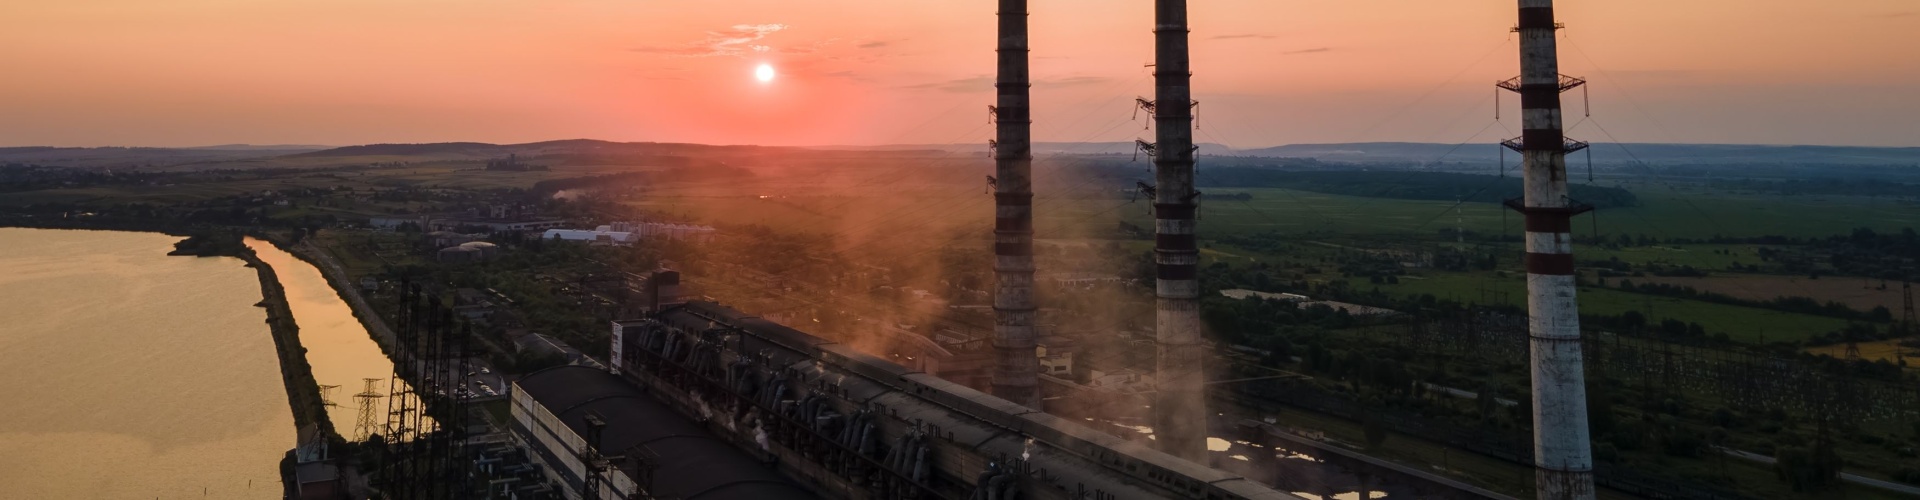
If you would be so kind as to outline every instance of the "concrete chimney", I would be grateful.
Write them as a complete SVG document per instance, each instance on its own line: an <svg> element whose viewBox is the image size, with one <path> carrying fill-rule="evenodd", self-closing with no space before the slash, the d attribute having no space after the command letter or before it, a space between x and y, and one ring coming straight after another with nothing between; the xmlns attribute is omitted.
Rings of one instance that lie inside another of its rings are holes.
<svg viewBox="0 0 1920 500"><path fill-rule="evenodd" d="M1518 0L1521 76L1517 85L1502 85L1521 94L1524 132L1517 146L1523 156L1524 199L1519 209L1524 214L1529 320L1537 492L1540 499L1591 499L1595 497L1577 307L1570 217L1586 209L1569 201L1565 158L1570 143L1564 139L1560 93L1581 83L1578 79L1563 79L1557 67L1556 24L1551 0Z"/></svg>
<svg viewBox="0 0 1920 500"><path fill-rule="evenodd" d="M1031 120L1029 104L1028 17L1026 0L1000 0L998 13L999 27L996 121L996 162L995 275L994 307L996 314L994 345L996 361L992 375L992 392L1003 399L1035 409L1042 409L1037 376L1039 365L1036 350L1032 216L1031 163Z"/></svg>
<svg viewBox="0 0 1920 500"><path fill-rule="evenodd" d="M1196 192L1194 188L1194 156L1186 0L1156 0L1155 120L1157 136L1154 158L1156 177L1154 212L1156 219L1156 265L1157 398L1154 404L1155 441L1164 452L1207 465L1206 446L1209 413L1204 390L1203 351L1198 303L1198 252L1195 238Z"/></svg>

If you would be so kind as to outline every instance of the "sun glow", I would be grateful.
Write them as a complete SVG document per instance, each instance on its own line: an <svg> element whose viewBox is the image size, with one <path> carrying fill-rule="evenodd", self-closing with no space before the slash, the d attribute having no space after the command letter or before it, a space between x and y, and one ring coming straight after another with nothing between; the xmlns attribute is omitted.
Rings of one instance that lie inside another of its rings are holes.
<svg viewBox="0 0 1920 500"><path fill-rule="evenodd" d="M763 83L770 82L776 77L774 68L768 64L759 64L754 71L754 78Z"/></svg>

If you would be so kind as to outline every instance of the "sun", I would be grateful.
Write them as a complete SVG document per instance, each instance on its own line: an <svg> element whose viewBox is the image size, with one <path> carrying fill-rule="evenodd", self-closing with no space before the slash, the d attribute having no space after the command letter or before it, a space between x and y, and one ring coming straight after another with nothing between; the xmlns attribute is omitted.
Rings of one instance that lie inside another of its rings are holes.
<svg viewBox="0 0 1920 500"><path fill-rule="evenodd" d="M763 63L757 66L754 71L754 75L755 79L762 83L771 82L776 76L775 70L771 65Z"/></svg>

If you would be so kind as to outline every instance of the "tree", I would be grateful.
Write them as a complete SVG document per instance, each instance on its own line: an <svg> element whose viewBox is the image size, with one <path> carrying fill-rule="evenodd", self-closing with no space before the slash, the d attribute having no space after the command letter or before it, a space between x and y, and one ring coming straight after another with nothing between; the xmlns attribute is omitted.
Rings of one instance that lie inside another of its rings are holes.
<svg viewBox="0 0 1920 500"><path fill-rule="evenodd" d="M1613 401L1611 395L1596 381L1589 379L1587 386L1587 392L1590 436L1603 436L1613 431L1616 423L1613 411Z"/></svg>
<svg viewBox="0 0 1920 500"><path fill-rule="evenodd" d="M1389 432L1381 419L1376 416L1377 412L1368 411L1368 417L1363 420L1363 428L1367 445L1369 450L1377 450L1388 440Z"/></svg>

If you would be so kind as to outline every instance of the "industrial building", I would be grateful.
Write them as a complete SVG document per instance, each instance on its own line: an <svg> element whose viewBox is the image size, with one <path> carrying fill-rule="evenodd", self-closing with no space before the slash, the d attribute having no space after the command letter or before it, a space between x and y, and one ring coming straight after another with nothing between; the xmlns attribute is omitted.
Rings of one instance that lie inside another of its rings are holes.
<svg viewBox="0 0 1920 500"><path fill-rule="evenodd" d="M667 239L684 241L703 242L709 241L717 232L715 228L707 226L688 224L649 222L634 223L630 222L615 222L610 225L611 231L631 232L643 239Z"/></svg>
<svg viewBox="0 0 1920 500"><path fill-rule="evenodd" d="M858 350L716 304L661 297L661 307L645 318L612 322L611 346L613 371L681 413L707 420L707 427L728 442L753 443L775 460L782 472L825 496L844 498L1015 498L1052 499L1107 498L1281 499L1294 497L1247 479L1180 458L864 353Z"/></svg>
<svg viewBox="0 0 1920 500"><path fill-rule="evenodd" d="M600 245L627 246L643 240L671 240L701 242L709 241L716 232L715 228L704 226L664 223L639 223L618 222L611 224L598 226L590 230L566 229L549 229L542 234L542 238L550 240L579 241Z"/></svg>
<svg viewBox="0 0 1920 500"><path fill-rule="evenodd" d="M603 225L591 230L559 229L548 229L541 235L541 239L550 240L584 242L595 245L622 246L628 246L638 242L640 238L638 234L626 231L617 231L608 225Z"/></svg>
<svg viewBox="0 0 1920 500"><path fill-rule="evenodd" d="M817 498L814 494L771 469L739 447L673 411L628 382L601 369L585 366L561 366L528 374L513 384L511 394L511 434L568 499L632 499L673 498L707 500L793 500Z"/></svg>

